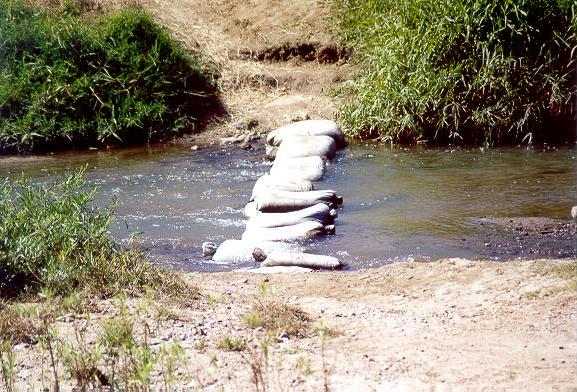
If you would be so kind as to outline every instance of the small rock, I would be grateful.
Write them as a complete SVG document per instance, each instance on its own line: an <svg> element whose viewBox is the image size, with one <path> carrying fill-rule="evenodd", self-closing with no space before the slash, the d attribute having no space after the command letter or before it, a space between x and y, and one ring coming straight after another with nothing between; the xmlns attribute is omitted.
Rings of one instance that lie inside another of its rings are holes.
<svg viewBox="0 0 577 392"><path fill-rule="evenodd" d="M577 219L577 206L573 206L571 210L571 214L572 218Z"/></svg>
<svg viewBox="0 0 577 392"><path fill-rule="evenodd" d="M258 120L254 119L249 119L241 121L240 121L234 124L233 128L239 131L250 130L256 128L259 124Z"/></svg>
<svg viewBox="0 0 577 392"><path fill-rule="evenodd" d="M197 145L193 145L193 146L189 148L194 151L195 151L199 149L199 146Z"/></svg>
<svg viewBox="0 0 577 392"><path fill-rule="evenodd" d="M289 336L287 332L286 331L282 331L279 335L277 339L279 343L285 342L289 340Z"/></svg>
<svg viewBox="0 0 577 392"><path fill-rule="evenodd" d="M263 250L259 248L255 248L253 251L252 255L256 262L263 262L267 257L267 256Z"/></svg>
<svg viewBox="0 0 577 392"><path fill-rule="evenodd" d="M297 111L290 116L290 121L292 122L296 122L300 121L309 120L310 119L310 115L307 112L303 111Z"/></svg>
<svg viewBox="0 0 577 392"><path fill-rule="evenodd" d="M229 137L221 138L220 141L221 144L234 144L241 143L243 142L245 137L243 136L232 136L234 137Z"/></svg>
<svg viewBox="0 0 577 392"><path fill-rule="evenodd" d="M202 245L202 253L203 257L209 257L214 255L218 246L218 245L212 242L204 242Z"/></svg>

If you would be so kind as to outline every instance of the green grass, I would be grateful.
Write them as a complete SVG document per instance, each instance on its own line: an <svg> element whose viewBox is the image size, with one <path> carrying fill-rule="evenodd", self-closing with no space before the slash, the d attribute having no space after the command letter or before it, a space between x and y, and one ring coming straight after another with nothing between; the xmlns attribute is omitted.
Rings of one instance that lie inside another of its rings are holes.
<svg viewBox="0 0 577 392"><path fill-rule="evenodd" d="M197 130L218 107L215 82L197 54L187 55L145 11L138 9L127 9L108 15L86 15L79 12L77 6L56 10L35 8L19 0L0 0L0 151L17 152L61 149L65 148L145 143L175 136L183 132Z"/></svg>
<svg viewBox="0 0 577 392"><path fill-rule="evenodd" d="M171 294L188 291L184 282L172 273L160 269L149 263L145 254L137 250L123 248L116 244L108 233L108 227L115 219L113 208L99 209L93 206L93 199L96 189L87 189L81 171L67 176L63 180L50 184L36 184L25 178L0 182L0 297L14 297L24 292L37 293L42 290L52 295L64 295L76 291L85 291L102 296L114 295L119 292L143 292L148 288L156 289L161 293Z"/></svg>
<svg viewBox="0 0 577 392"><path fill-rule="evenodd" d="M333 0L342 40L354 48L360 71L355 78L342 92L346 98L338 116L350 134L362 138L379 138L385 141L410 143L425 139L435 143L494 144L563 141L575 139L577 57L577 10L574 2L566 0L369 0L363 1Z"/></svg>

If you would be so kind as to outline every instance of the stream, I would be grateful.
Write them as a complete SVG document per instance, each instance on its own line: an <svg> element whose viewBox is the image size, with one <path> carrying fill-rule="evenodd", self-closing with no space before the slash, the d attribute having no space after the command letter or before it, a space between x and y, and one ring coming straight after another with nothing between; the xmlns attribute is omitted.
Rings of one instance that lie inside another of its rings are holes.
<svg viewBox="0 0 577 392"><path fill-rule="evenodd" d="M375 266L403 260L426 261L446 257L505 260L520 258L558 257L567 258L577 256L575 226L569 215L571 207L577 204L577 151L576 147L546 150L539 148L468 149L396 148L380 145L351 145L339 152L334 163L329 165L324 181L318 184L317 189L333 189L345 198L336 223L336 235L317 239L309 247L310 252L336 256L353 269ZM154 261L178 270L221 271L247 266L215 264L201 257L201 244L205 241L221 242L226 239L239 238L244 230L243 210L256 180L269 169L271 163L264 161L264 148L259 147L249 151L233 148L208 148L195 151L182 144L116 150L64 153L42 156L0 157L0 177L14 177L23 173L40 181L49 181L67 171L86 166L86 182L99 188L96 203L107 206L115 196L121 200L116 210L122 221L109 229L122 242L133 232L138 232L137 242L151 254Z"/></svg>

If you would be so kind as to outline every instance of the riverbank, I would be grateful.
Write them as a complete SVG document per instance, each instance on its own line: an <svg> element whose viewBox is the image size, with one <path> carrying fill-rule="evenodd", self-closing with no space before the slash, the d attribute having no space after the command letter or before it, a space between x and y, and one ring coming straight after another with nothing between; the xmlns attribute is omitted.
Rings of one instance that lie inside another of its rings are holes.
<svg viewBox="0 0 577 392"><path fill-rule="evenodd" d="M144 324L148 334L136 333L138 342L145 340L153 353L159 353L177 342L182 360L172 372L160 355L150 370L150 384L153 389L162 389L166 374L171 374L171 388L182 390L350 390L351 386L358 390L428 390L432 388L468 390L563 390L577 387L575 360L577 353L576 260L544 260L501 262L446 259L430 263L400 263L362 271L263 276L244 272L183 274L184 278L201 292L198 300L178 303L153 300L144 308L142 299L128 299L128 309L140 332ZM69 343L75 343L74 330L88 331L86 341L89 347L101 336L102 325L120 316L116 299L105 301L93 299L83 312L63 314L54 324L60 337ZM47 350L39 344L20 344L15 347L17 387L38 389L50 385L52 374ZM301 317L279 327L256 323L258 312L285 309L279 315L296 315ZM59 373L63 389L74 385L61 366ZM103 363L99 368L105 375L111 369Z"/></svg>

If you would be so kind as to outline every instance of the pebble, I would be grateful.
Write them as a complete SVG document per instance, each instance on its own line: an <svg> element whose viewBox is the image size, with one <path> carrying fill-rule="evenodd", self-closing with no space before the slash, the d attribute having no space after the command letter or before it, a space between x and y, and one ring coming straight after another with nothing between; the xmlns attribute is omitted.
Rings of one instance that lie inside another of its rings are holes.
<svg viewBox="0 0 577 392"><path fill-rule="evenodd" d="M577 206L573 206L571 210L571 214L572 218L576 219L577 217Z"/></svg>

